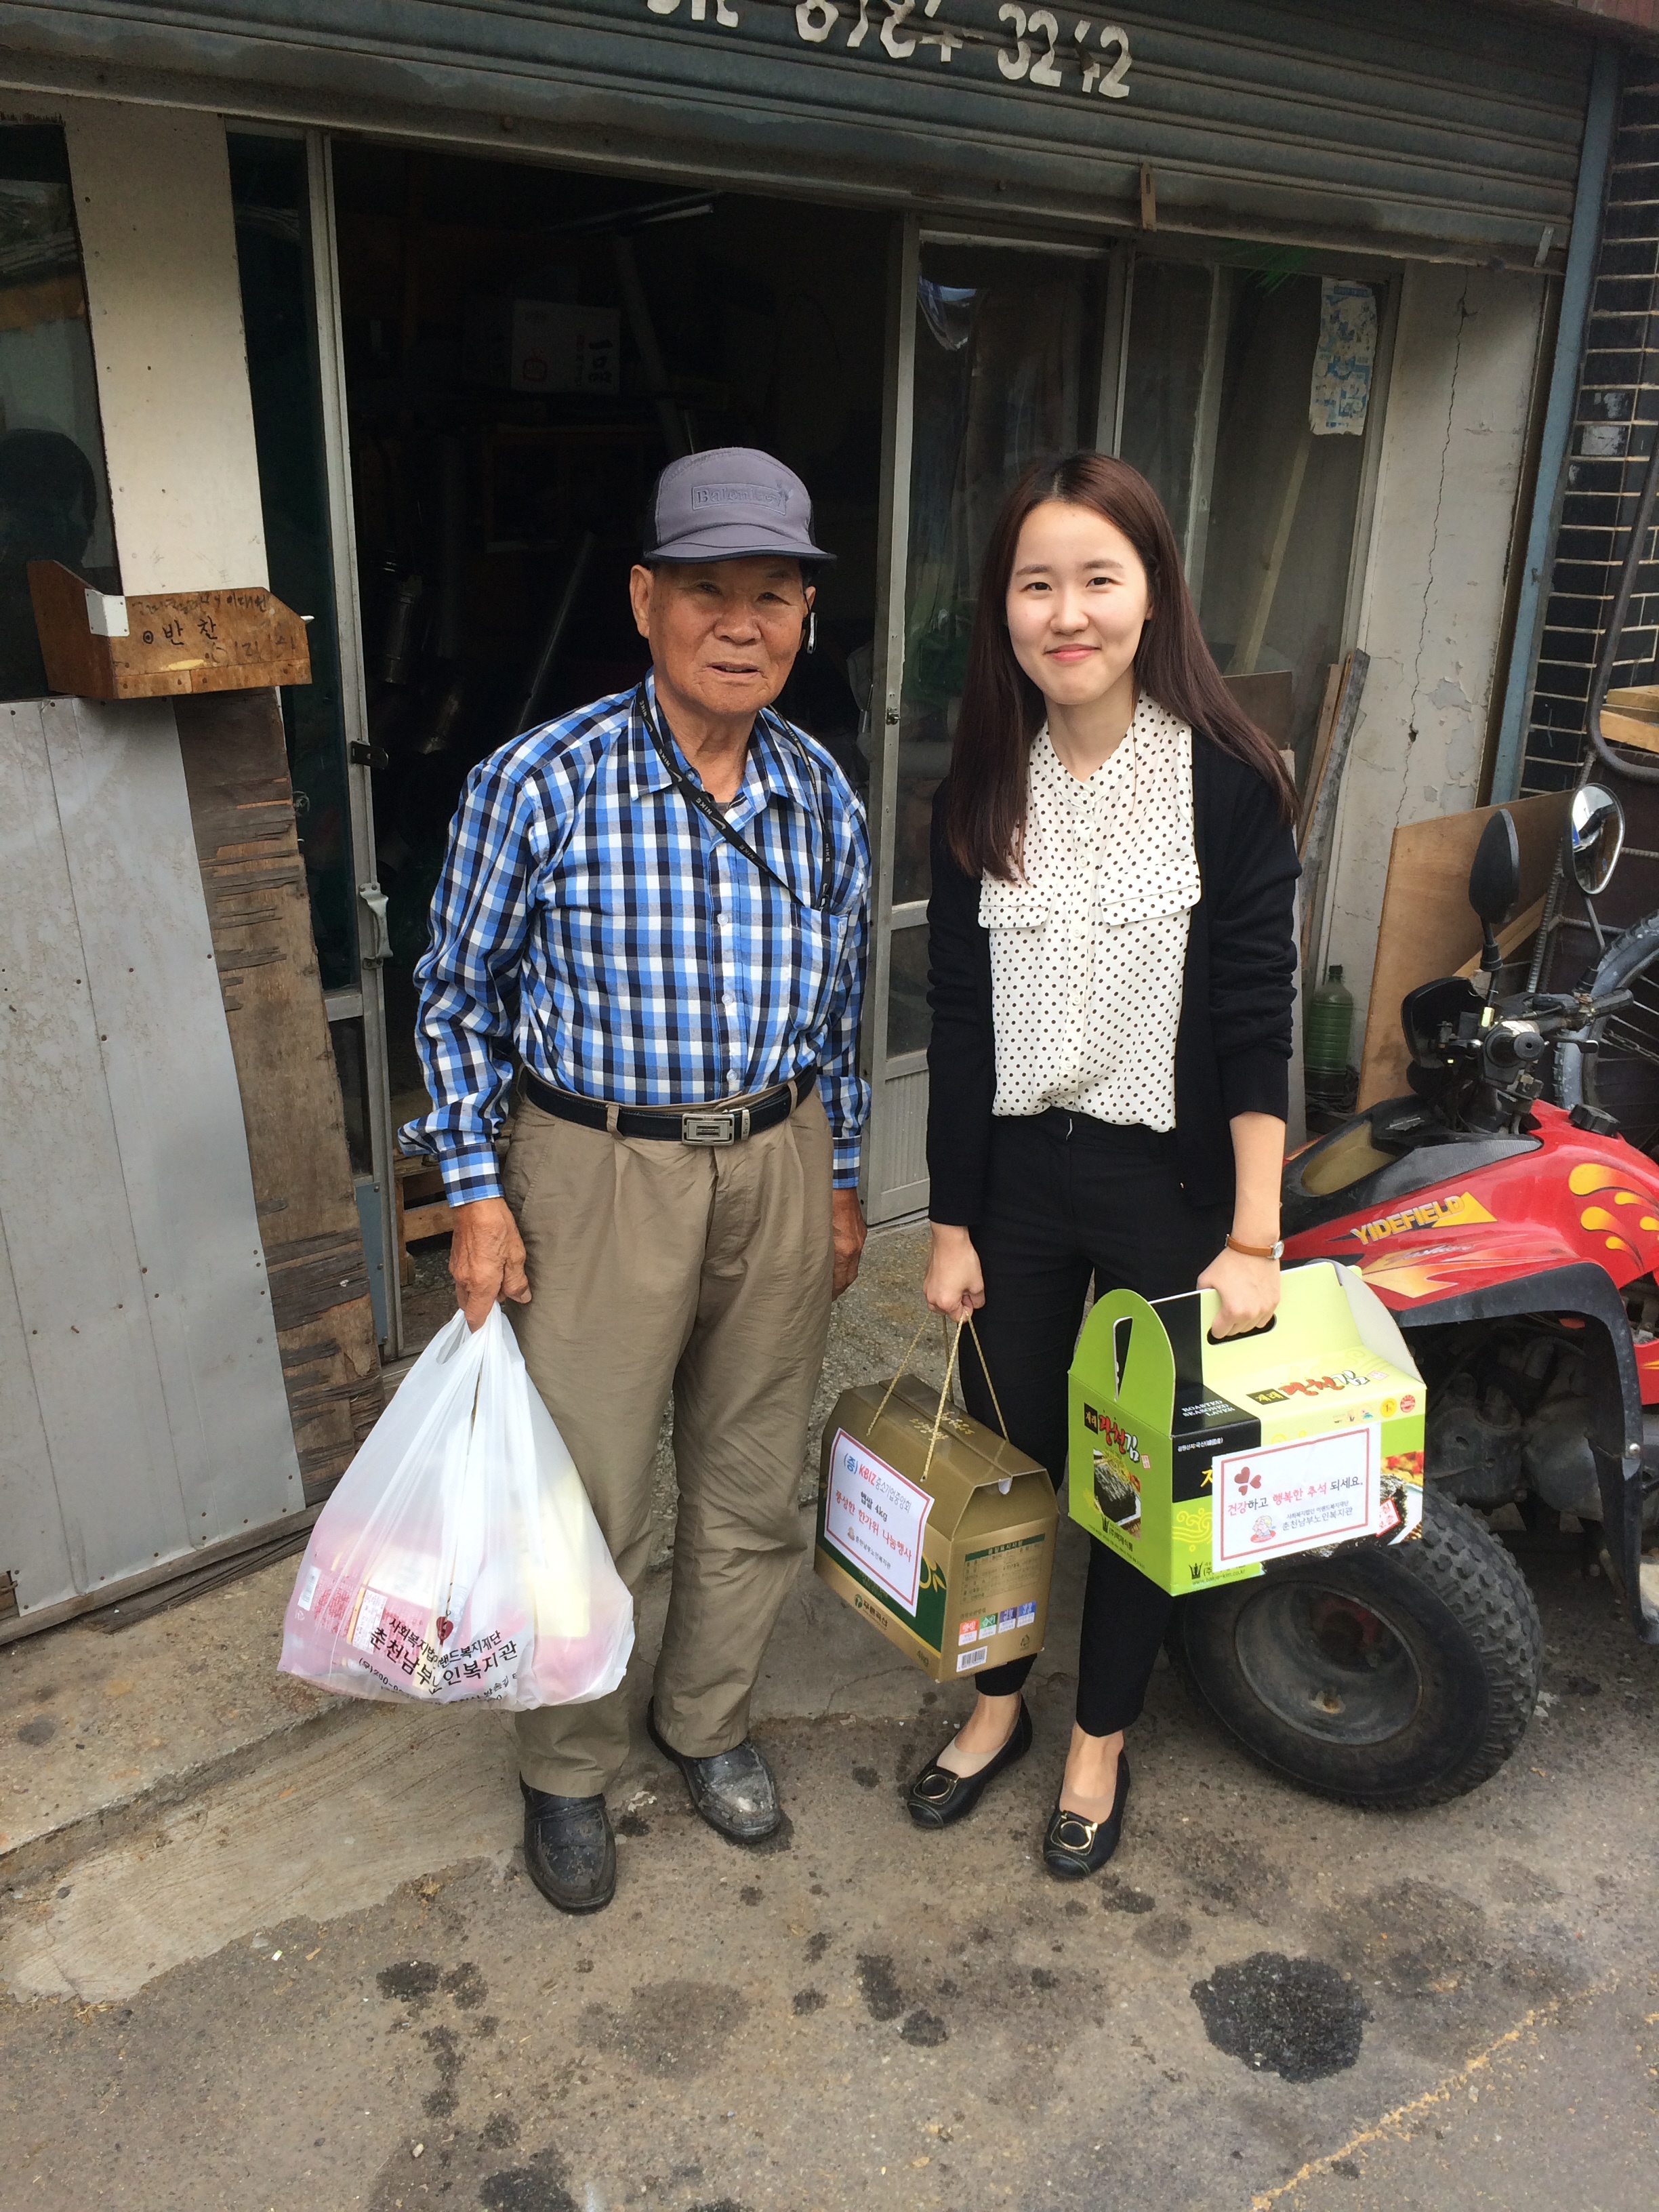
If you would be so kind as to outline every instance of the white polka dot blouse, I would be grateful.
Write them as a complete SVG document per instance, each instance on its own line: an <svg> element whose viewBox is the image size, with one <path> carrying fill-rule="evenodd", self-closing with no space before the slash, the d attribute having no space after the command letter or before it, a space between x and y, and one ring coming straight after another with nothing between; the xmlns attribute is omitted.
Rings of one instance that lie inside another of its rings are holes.
<svg viewBox="0 0 1659 2212"><path fill-rule="evenodd" d="M1045 726L1033 739L1021 878L1012 884L983 877L979 919L989 933L997 1078L994 1114L1017 1117L1060 1106L1103 1121L1168 1131L1175 1126L1175 1054L1189 917L1202 890L1194 844L1191 728L1143 696L1126 735L1106 762L1085 781L1074 777L1056 756Z"/></svg>

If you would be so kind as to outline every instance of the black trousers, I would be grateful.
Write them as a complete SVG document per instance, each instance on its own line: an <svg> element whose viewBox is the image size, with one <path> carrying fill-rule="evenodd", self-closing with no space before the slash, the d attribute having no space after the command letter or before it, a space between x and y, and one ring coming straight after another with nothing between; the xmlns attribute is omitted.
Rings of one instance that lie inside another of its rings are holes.
<svg viewBox="0 0 1659 2212"><path fill-rule="evenodd" d="M974 1235L984 1275L986 1302L975 1323L1012 1440L1048 1470L1058 1490L1066 1478L1068 1420L1067 1378L1091 1278L1099 1293L1127 1286L1152 1299L1189 1290L1224 1244L1225 1209L1191 1205L1178 1182L1172 1137L1052 1109L1040 1115L994 1121L985 1217ZM1077 1722L1090 1735L1109 1735L1138 1718L1174 1600L1133 1566L1100 1543L1091 1543L1082 1620ZM995 1429L997 1414L970 1337L964 1331L960 1359L964 1400L972 1415ZM1012 1660L975 1678L980 1692L1008 1695L1022 1687L1034 1660Z"/></svg>

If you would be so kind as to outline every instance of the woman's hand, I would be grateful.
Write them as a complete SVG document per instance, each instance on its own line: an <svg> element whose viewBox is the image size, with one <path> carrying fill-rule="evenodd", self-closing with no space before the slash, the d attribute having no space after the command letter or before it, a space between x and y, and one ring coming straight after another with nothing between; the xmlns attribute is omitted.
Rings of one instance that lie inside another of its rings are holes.
<svg viewBox="0 0 1659 2212"><path fill-rule="evenodd" d="M985 1304L982 1270L967 1228L933 1223L931 1253L923 1287L927 1307L960 1322Z"/></svg>
<svg viewBox="0 0 1659 2212"><path fill-rule="evenodd" d="M1280 1297L1280 1272L1278 1261L1254 1258L1225 1248L1196 1280L1200 1290L1215 1290L1220 1301L1210 1332L1218 1340L1240 1334L1265 1325L1273 1316Z"/></svg>
<svg viewBox="0 0 1659 2212"><path fill-rule="evenodd" d="M1234 1116L1230 1123L1235 1158L1237 1192L1231 1233L1240 1243L1266 1248L1279 1239L1279 1193L1286 1131L1283 1121L1254 1110ZM1279 1267L1276 1261L1254 1258L1225 1246L1198 1280L1198 1288L1216 1291L1220 1304L1211 1329L1216 1340L1237 1335L1265 1325L1273 1316L1280 1297Z"/></svg>

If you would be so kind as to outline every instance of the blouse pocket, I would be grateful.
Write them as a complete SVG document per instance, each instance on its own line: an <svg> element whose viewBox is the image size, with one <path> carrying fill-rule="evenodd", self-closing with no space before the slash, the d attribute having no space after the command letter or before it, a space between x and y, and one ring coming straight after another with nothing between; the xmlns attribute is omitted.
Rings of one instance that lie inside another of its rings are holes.
<svg viewBox="0 0 1659 2212"><path fill-rule="evenodd" d="M1006 929L1024 932L1042 930L1051 917L1047 895L1025 882L1007 883L988 875L982 878L978 919L981 927L989 931Z"/></svg>
<svg viewBox="0 0 1659 2212"><path fill-rule="evenodd" d="M1163 919L1190 911L1202 896L1202 883L1195 853L1189 751L1178 759L1167 753L1147 762L1127 812L1112 823L1096 872L1094 909L1098 922L1113 927Z"/></svg>
<svg viewBox="0 0 1659 2212"><path fill-rule="evenodd" d="M1189 912L1202 895L1202 883L1197 862L1189 848L1184 854L1178 848L1143 852L1126 864L1103 866L1096 890L1095 913L1099 922L1114 927Z"/></svg>

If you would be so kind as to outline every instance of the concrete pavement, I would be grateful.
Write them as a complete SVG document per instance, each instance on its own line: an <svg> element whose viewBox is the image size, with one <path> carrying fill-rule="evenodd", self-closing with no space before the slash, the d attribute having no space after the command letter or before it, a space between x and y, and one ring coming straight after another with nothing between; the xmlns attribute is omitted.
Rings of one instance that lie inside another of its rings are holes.
<svg viewBox="0 0 1659 2212"><path fill-rule="evenodd" d="M1035 1855L1068 1729L1083 1539L1068 1537L1034 1698L1037 1746L962 1827L940 1838L912 1829L898 1793L957 1708L805 1575L775 1636L756 1708L792 1817L783 1838L754 1853L723 1844L690 1815L678 1777L642 1742L617 1795L622 1878L616 1905L589 1921L556 1917L523 1879L507 1729L499 1715L319 1708L237 1747L225 1716L267 1678L288 1570L175 1613L167 1681L193 1757L135 1777L113 1821L71 1789L76 1762L126 1760L148 1686L132 1638L59 1631L0 1662L7 1780L59 1741L17 1740L42 1715L70 1722L58 1820L0 1865L0 2207L234 2208L611 2212L629 2203L683 2212L960 2212L987 2204L1085 2212L1352 2212L1504 2205L1517 2212L1647 2212L1659 2173L1659 1656L1631 1643L1603 1587L1558 1553L1531 1561L1548 1637L1545 1704L1518 1757L1474 1797L1426 1814L1369 1816L1284 1789L1217 1741L1163 1671L1133 1743L1135 1784L1123 1849L1105 1877L1073 1890L1048 1878ZM864 1293L838 1317L837 1380L889 1369L915 1294L915 1242L878 1248ZM643 1661L666 1592L655 1582L644 1612Z"/></svg>

